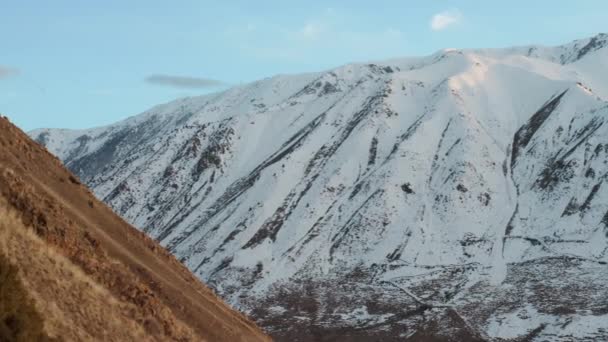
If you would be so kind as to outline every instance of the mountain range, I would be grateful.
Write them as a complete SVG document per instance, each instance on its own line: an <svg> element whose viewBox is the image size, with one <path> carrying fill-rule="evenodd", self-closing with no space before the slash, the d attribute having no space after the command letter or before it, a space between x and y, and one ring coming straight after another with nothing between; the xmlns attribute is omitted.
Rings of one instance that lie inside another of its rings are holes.
<svg viewBox="0 0 608 342"><path fill-rule="evenodd" d="M108 126L82 130L40 129L28 133L56 156L118 214L164 246L230 304L250 315L277 340L469 340L594 341L608 338L608 123L608 35L601 34L556 47L530 46L501 49L446 49L429 56L347 65L322 72L272 77L213 94L179 99Z"/></svg>

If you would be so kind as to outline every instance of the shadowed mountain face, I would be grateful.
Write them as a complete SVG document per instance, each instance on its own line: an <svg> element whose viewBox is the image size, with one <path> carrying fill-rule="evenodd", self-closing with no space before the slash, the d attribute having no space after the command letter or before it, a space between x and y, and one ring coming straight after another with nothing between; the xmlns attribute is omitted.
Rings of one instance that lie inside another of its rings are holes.
<svg viewBox="0 0 608 342"><path fill-rule="evenodd" d="M80 181L62 166L61 162L4 118L0 118L0 341L82 341L93 340L116 341L266 341L270 339L245 317L228 307L161 246L114 214L106 205L96 199Z"/></svg>
<svg viewBox="0 0 608 342"><path fill-rule="evenodd" d="M445 50L428 57L393 60L381 63L348 65L321 73L274 77L216 94L174 101L110 126L80 131L45 129L29 133L59 157L102 199L127 220L160 242L232 304L248 312L279 339L296 341L348 339L355 340L451 339L462 340L594 340L608 338L608 267L608 187L605 183L608 172L608 36L600 35L557 47L535 46L495 50Z"/></svg>

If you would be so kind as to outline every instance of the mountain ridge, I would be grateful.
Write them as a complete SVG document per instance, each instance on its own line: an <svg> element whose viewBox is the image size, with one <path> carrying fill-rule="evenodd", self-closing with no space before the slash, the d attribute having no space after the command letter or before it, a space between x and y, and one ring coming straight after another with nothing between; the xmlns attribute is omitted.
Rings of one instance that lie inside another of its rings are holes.
<svg viewBox="0 0 608 342"><path fill-rule="evenodd" d="M425 59L440 58L447 53L458 52L487 53L489 52L520 51L516 54L525 55L531 55L531 51L538 50L561 50L575 49L581 45L585 46L596 46L600 49L606 47L608 43L608 33L599 33L589 38L578 39L568 44L563 45L549 46L534 44L517 46L510 48L461 48L445 48L423 57L409 57L391 58L383 60L371 60L367 62L356 62L348 63L342 66L331 68L321 72L313 72L289 74L279 74L242 85L232 87L236 88L246 87L254 83L274 78L289 77L320 74L344 67L349 66L372 64L385 65L398 64L399 61L412 61ZM185 97L154 106L153 108L158 108L173 102L183 100L204 97L214 96L226 91L220 91L200 96L191 96ZM116 123L103 125L87 129L74 129L52 128L56 130L69 131L76 131L80 132L93 129L108 128ZM38 128L29 131L28 134L32 135L36 135L47 128ZM136 114L125 119L117 121L120 122L135 118L139 114ZM589 48L586 52L593 52L593 49Z"/></svg>

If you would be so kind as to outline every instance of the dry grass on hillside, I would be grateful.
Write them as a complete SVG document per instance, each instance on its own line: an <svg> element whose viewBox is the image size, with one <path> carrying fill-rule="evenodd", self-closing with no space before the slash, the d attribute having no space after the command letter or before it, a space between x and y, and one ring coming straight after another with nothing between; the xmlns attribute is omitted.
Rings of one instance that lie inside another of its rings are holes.
<svg viewBox="0 0 608 342"><path fill-rule="evenodd" d="M3 254L0 254L0 341L43 341L48 338L43 331L42 318L36 309L23 284L18 274L18 269L13 265L9 261ZM2 225L0 222L0 229L3 229ZM5 217L0 217L1 221Z"/></svg>
<svg viewBox="0 0 608 342"><path fill-rule="evenodd" d="M132 319L134 308L130 305L118 301L106 290L98 285L67 259L56 252L31 231L14 215L0 198L0 320L0 340L5 341L63 340L72 341L89 341L93 340L116 341L146 341L151 339L144 333L143 328Z"/></svg>

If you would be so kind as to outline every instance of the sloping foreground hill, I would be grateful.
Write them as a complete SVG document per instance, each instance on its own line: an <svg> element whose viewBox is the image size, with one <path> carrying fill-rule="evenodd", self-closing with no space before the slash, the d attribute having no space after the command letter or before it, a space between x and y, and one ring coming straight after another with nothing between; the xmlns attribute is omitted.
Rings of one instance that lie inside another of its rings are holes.
<svg viewBox="0 0 608 342"><path fill-rule="evenodd" d="M0 340L30 341L35 340L82 341L93 340L116 341L264 341L270 339L247 318L228 307L161 246L125 222L99 201L53 156L4 118L0 118Z"/></svg>

